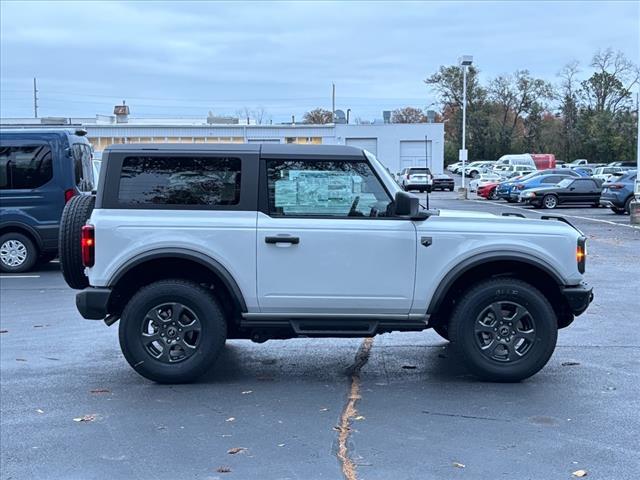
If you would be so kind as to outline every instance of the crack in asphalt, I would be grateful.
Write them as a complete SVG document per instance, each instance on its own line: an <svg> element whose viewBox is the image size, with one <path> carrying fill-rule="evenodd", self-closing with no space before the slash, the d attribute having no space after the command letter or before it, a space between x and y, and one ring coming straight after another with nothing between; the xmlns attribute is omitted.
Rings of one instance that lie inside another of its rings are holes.
<svg viewBox="0 0 640 480"><path fill-rule="evenodd" d="M339 425L335 428L339 431L338 440L338 447L337 456L340 463L342 472L346 480L357 480L356 465L349 455L348 446L348 442L351 431L350 425L352 421L357 415L356 403L361 398L360 391L360 373L362 368L368 361L373 343L373 337L365 338L357 351L354 362L346 371L350 379L350 386L348 398L341 414Z"/></svg>

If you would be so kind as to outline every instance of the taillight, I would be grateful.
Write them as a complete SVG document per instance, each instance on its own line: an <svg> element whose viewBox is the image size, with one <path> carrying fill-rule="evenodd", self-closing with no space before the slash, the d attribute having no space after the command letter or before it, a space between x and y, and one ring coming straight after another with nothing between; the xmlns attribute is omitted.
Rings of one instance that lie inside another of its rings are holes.
<svg viewBox="0 0 640 480"><path fill-rule="evenodd" d="M618 183L612 183L614 184L609 184L605 186L612 190L619 190L624 188L624 184Z"/></svg>
<svg viewBox="0 0 640 480"><path fill-rule="evenodd" d="M64 191L65 204L69 202L76 194L76 190L74 189L68 189Z"/></svg>
<svg viewBox="0 0 640 480"><path fill-rule="evenodd" d="M93 225L84 225L81 230L81 252L83 265L86 267L92 267L95 262L95 233Z"/></svg>
<svg viewBox="0 0 640 480"><path fill-rule="evenodd" d="M586 260L587 253L586 248L586 237L579 237L578 239L576 251L576 258L578 270L581 274L585 272Z"/></svg>

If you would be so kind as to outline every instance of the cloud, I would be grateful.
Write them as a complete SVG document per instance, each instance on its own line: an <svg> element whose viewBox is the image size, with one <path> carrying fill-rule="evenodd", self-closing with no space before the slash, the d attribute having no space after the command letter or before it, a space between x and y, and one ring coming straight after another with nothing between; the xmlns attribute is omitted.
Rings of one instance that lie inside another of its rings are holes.
<svg viewBox="0 0 640 480"><path fill-rule="evenodd" d="M90 115L110 112L113 104L127 98L135 115L183 113L205 115L208 109L233 113L239 106L261 104L272 111L276 120L284 120L316 105L329 106L332 81L337 84L339 107L354 109L353 116L379 117L381 110L409 104L423 107L433 101L422 80L442 64L453 64L461 53L472 53L485 78L527 67L533 74L552 80L563 65L576 58L585 66L596 49L610 46L622 50L632 59L638 58L638 35L640 8L637 3L589 2L578 5L573 2L242 2L46 2L32 3L0 2L2 41L0 45L0 115L7 116L29 115L31 78L38 76L43 115Z"/></svg>

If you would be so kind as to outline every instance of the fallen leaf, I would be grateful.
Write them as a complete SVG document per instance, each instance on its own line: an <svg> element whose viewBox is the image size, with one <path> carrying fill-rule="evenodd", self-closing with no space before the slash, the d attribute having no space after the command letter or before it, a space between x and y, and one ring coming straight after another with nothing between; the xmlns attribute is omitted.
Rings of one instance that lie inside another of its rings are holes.
<svg viewBox="0 0 640 480"><path fill-rule="evenodd" d="M217 473L230 473L232 468L224 466L226 467L218 467L216 470Z"/></svg>
<svg viewBox="0 0 640 480"><path fill-rule="evenodd" d="M457 462L453 462L453 466L457 468L465 468L466 466L467 465Z"/></svg>
<svg viewBox="0 0 640 480"><path fill-rule="evenodd" d="M415 369L418 367L414 365L403 365L402 368L405 369Z"/></svg>
<svg viewBox="0 0 640 480"><path fill-rule="evenodd" d="M16 361L24 362L28 361L26 359L22 358L16 358Z"/></svg>
<svg viewBox="0 0 640 480"><path fill-rule="evenodd" d="M278 444L278 447L284 447L285 445L285 443L280 443L282 444Z"/></svg>
<svg viewBox="0 0 640 480"><path fill-rule="evenodd" d="M36 408L36 412L40 414L44 414L44 411L43 410L38 408L37 410Z"/></svg>
<svg viewBox="0 0 640 480"><path fill-rule="evenodd" d="M90 393L94 394L109 393L110 393L110 390L108 389L94 389L90 390Z"/></svg>
<svg viewBox="0 0 640 480"><path fill-rule="evenodd" d="M246 390L248 391L244 391L240 392L244 395L247 394L250 394L254 392L251 390Z"/></svg>
<svg viewBox="0 0 640 480"><path fill-rule="evenodd" d="M581 364L579 362L569 361L568 362L564 362L560 365L565 366L577 366Z"/></svg>
<svg viewBox="0 0 640 480"><path fill-rule="evenodd" d="M228 450L227 453L233 455L243 452L247 450L245 447L235 447Z"/></svg>
<svg viewBox="0 0 640 480"><path fill-rule="evenodd" d="M587 476L587 471L582 469L575 471L572 474L573 476L581 478Z"/></svg>
<svg viewBox="0 0 640 480"><path fill-rule="evenodd" d="M319 410L322 412L330 411L329 410L329 408L324 407Z"/></svg>
<svg viewBox="0 0 640 480"><path fill-rule="evenodd" d="M8 333L8 330L4 329L5 330L0 330L0 334L7 333Z"/></svg>
<svg viewBox="0 0 640 480"><path fill-rule="evenodd" d="M225 420L227 422L231 422L235 421L235 417L230 417Z"/></svg>
<svg viewBox="0 0 640 480"><path fill-rule="evenodd" d="M94 421L96 417L95 414L88 414L81 417L79 417L73 418L73 421L78 422L90 422Z"/></svg>
<svg viewBox="0 0 640 480"><path fill-rule="evenodd" d="M364 416L360 415L357 416L353 419L356 420L364 420L365 418Z"/></svg>

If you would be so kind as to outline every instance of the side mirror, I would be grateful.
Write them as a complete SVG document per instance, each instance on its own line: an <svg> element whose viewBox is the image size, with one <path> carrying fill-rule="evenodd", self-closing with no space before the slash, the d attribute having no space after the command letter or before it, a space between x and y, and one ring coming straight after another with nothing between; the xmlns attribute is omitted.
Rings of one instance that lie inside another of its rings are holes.
<svg viewBox="0 0 640 480"><path fill-rule="evenodd" d="M402 191L396 192L394 203L394 212L396 216L409 217L413 217L417 215L419 211L420 207L419 202L419 198L409 193Z"/></svg>

